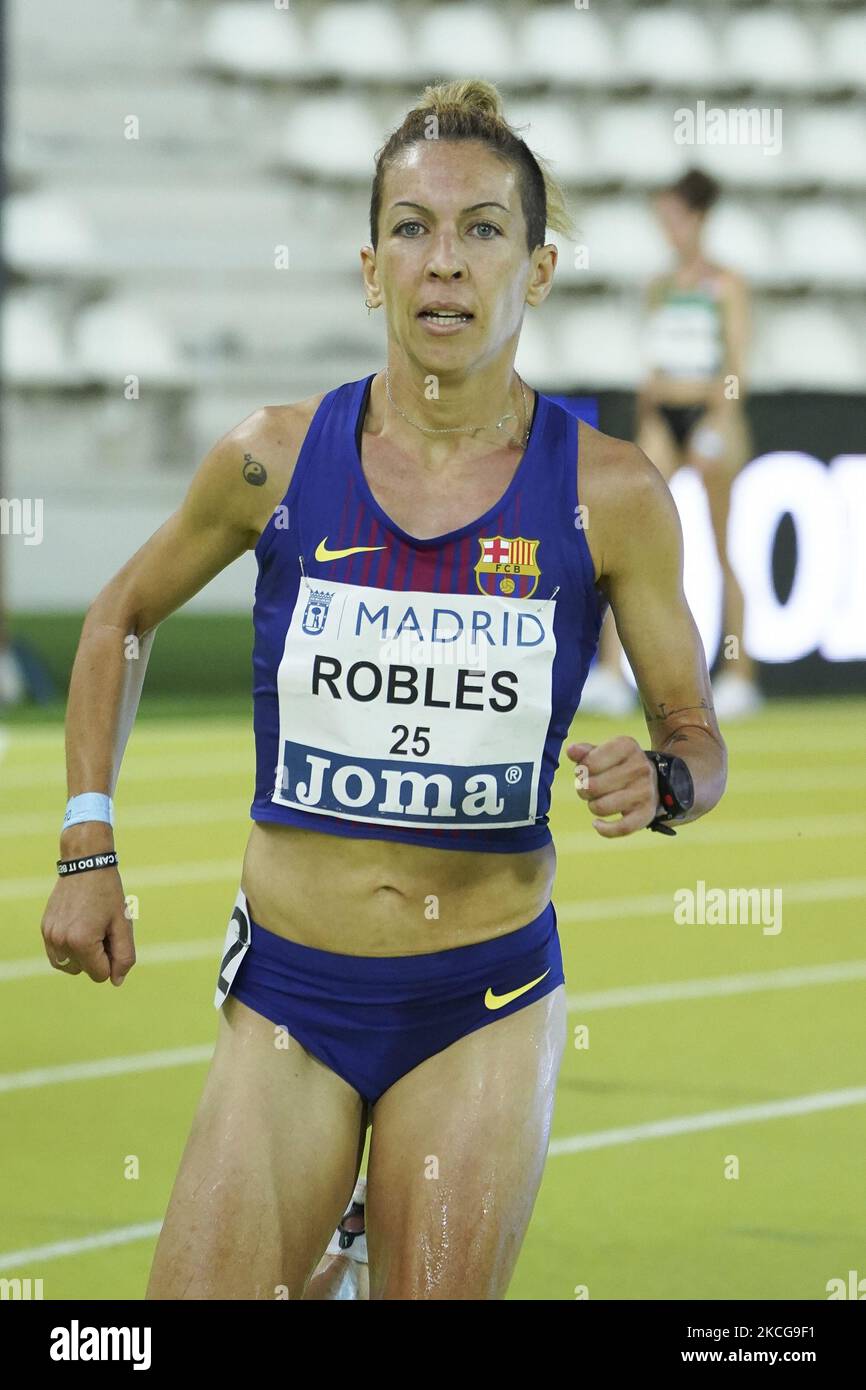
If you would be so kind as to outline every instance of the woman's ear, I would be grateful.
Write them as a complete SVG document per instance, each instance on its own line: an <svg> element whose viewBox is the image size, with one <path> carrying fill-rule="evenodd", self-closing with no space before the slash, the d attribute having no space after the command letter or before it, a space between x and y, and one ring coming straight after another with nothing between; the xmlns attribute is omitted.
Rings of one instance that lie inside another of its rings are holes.
<svg viewBox="0 0 866 1390"><path fill-rule="evenodd" d="M382 302L382 297L376 273L376 254L371 245L364 245L360 250L362 275L368 308L379 308Z"/></svg>
<svg viewBox="0 0 866 1390"><path fill-rule="evenodd" d="M534 253L537 258L532 274L531 281L526 294L526 301L530 306L535 307L544 301L552 288L553 278L558 257L558 249L554 243L548 243Z"/></svg>

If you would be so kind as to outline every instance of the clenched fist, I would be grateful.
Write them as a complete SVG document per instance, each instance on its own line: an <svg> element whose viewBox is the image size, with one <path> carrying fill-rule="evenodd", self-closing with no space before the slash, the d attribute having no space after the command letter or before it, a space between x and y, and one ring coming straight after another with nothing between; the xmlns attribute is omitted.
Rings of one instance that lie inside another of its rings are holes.
<svg viewBox="0 0 866 1390"><path fill-rule="evenodd" d="M619 813L622 819L611 822L595 818L592 823L598 833L606 838L617 838L647 827L660 811L656 768L633 737L622 735L600 744L572 743L566 749L567 756L575 763L575 786L578 796L586 802L595 817L606 817Z"/></svg>
<svg viewBox="0 0 866 1390"><path fill-rule="evenodd" d="M52 966L63 973L74 975L85 973L95 982L110 981L119 987L136 960L132 924L126 914L123 887L117 868L103 868L58 879L44 912L41 927L46 953Z"/></svg>

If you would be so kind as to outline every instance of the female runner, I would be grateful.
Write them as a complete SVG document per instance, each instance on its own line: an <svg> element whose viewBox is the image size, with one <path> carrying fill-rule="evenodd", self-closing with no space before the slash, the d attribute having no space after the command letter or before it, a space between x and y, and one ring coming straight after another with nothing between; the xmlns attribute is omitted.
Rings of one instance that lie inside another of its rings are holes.
<svg viewBox="0 0 866 1390"><path fill-rule="evenodd" d="M77 860L113 849L112 825L97 810L112 792L137 692L124 678L124 635L151 642L156 626L247 548L260 566L254 608L254 722L257 762L253 820L217 983L218 1041L156 1249L149 1299L245 1299L324 1296L334 1268L317 1266L356 1181L369 1125L366 1213L371 1299L499 1299L505 1295L541 1182L566 1025L563 973L551 893L556 860L547 819L553 775L610 602L645 702L652 757L630 736L567 747L598 834L610 840L706 813L722 795L726 768L701 645L681 587L681 532L666 483L637 447L591 430L516 375L513 364L524 314L547 299L557 259L545 228L566 226L559 188L504 118L497 89L481 80L429 87L378 155L371 199L371 243L360 252L368 307L385 312L386 368L305 401L262 408L221 439L197 470L182 506L98 595L86 619L71 683L67 724L70 811L60 850L74 868L60 879L42 921L47 953L58 969L120 984L135 958L117 866L77 871Z"/></svg>
<svg viewBox="0 0 866 1390"><path fill-rule="evenodd" d="M648 371L637 397L637 442L668 481L678 468L688 464L697 471L704 486L723 583L723 667L713 684L714 707L720 720L742 718L764 703L754 677L754 665L743 644L744 596L728 556L727 535L733 479L749 458L750 440L744 405L749 310L747 285L739 274L708 260L702 244L707 214L719 196L719 184L700 170L691 169L655 198L655 211L677 259L673 270L651 281L646 300L645 342ZM601 656L584 689L583 709L610 714L624 714L633 704L631 689L620 676L621 651L612 619L607 619L601 641Z"/></svg>

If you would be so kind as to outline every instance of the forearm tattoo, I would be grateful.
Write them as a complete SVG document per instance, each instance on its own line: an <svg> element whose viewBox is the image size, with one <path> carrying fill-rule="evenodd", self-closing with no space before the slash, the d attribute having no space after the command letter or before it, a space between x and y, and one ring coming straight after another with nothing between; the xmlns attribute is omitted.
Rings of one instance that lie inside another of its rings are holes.
<svg viewBox="0 0 866 1390"><path fill-rule="evenodd" d="M713 714L713 705L703 698L697 705L669 709L665 703L660 703L654 713L644 706L644 714L647 722L664 722L678 715L695 710L703 710Z"/></svg>

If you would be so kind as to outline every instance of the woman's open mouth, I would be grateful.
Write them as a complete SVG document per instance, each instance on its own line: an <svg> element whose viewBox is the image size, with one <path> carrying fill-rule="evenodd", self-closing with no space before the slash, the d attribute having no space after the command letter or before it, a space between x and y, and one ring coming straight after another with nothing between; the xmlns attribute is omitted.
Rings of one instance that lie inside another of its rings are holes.
<svg viewBox="0 0 866 1390"><path fill-rule="evenodd" d="M428 330L436 334L446 334L458 331L473 321L474 317L471 313L456 310L431 309L422 311L417 316L424 323Z"/></svg>

